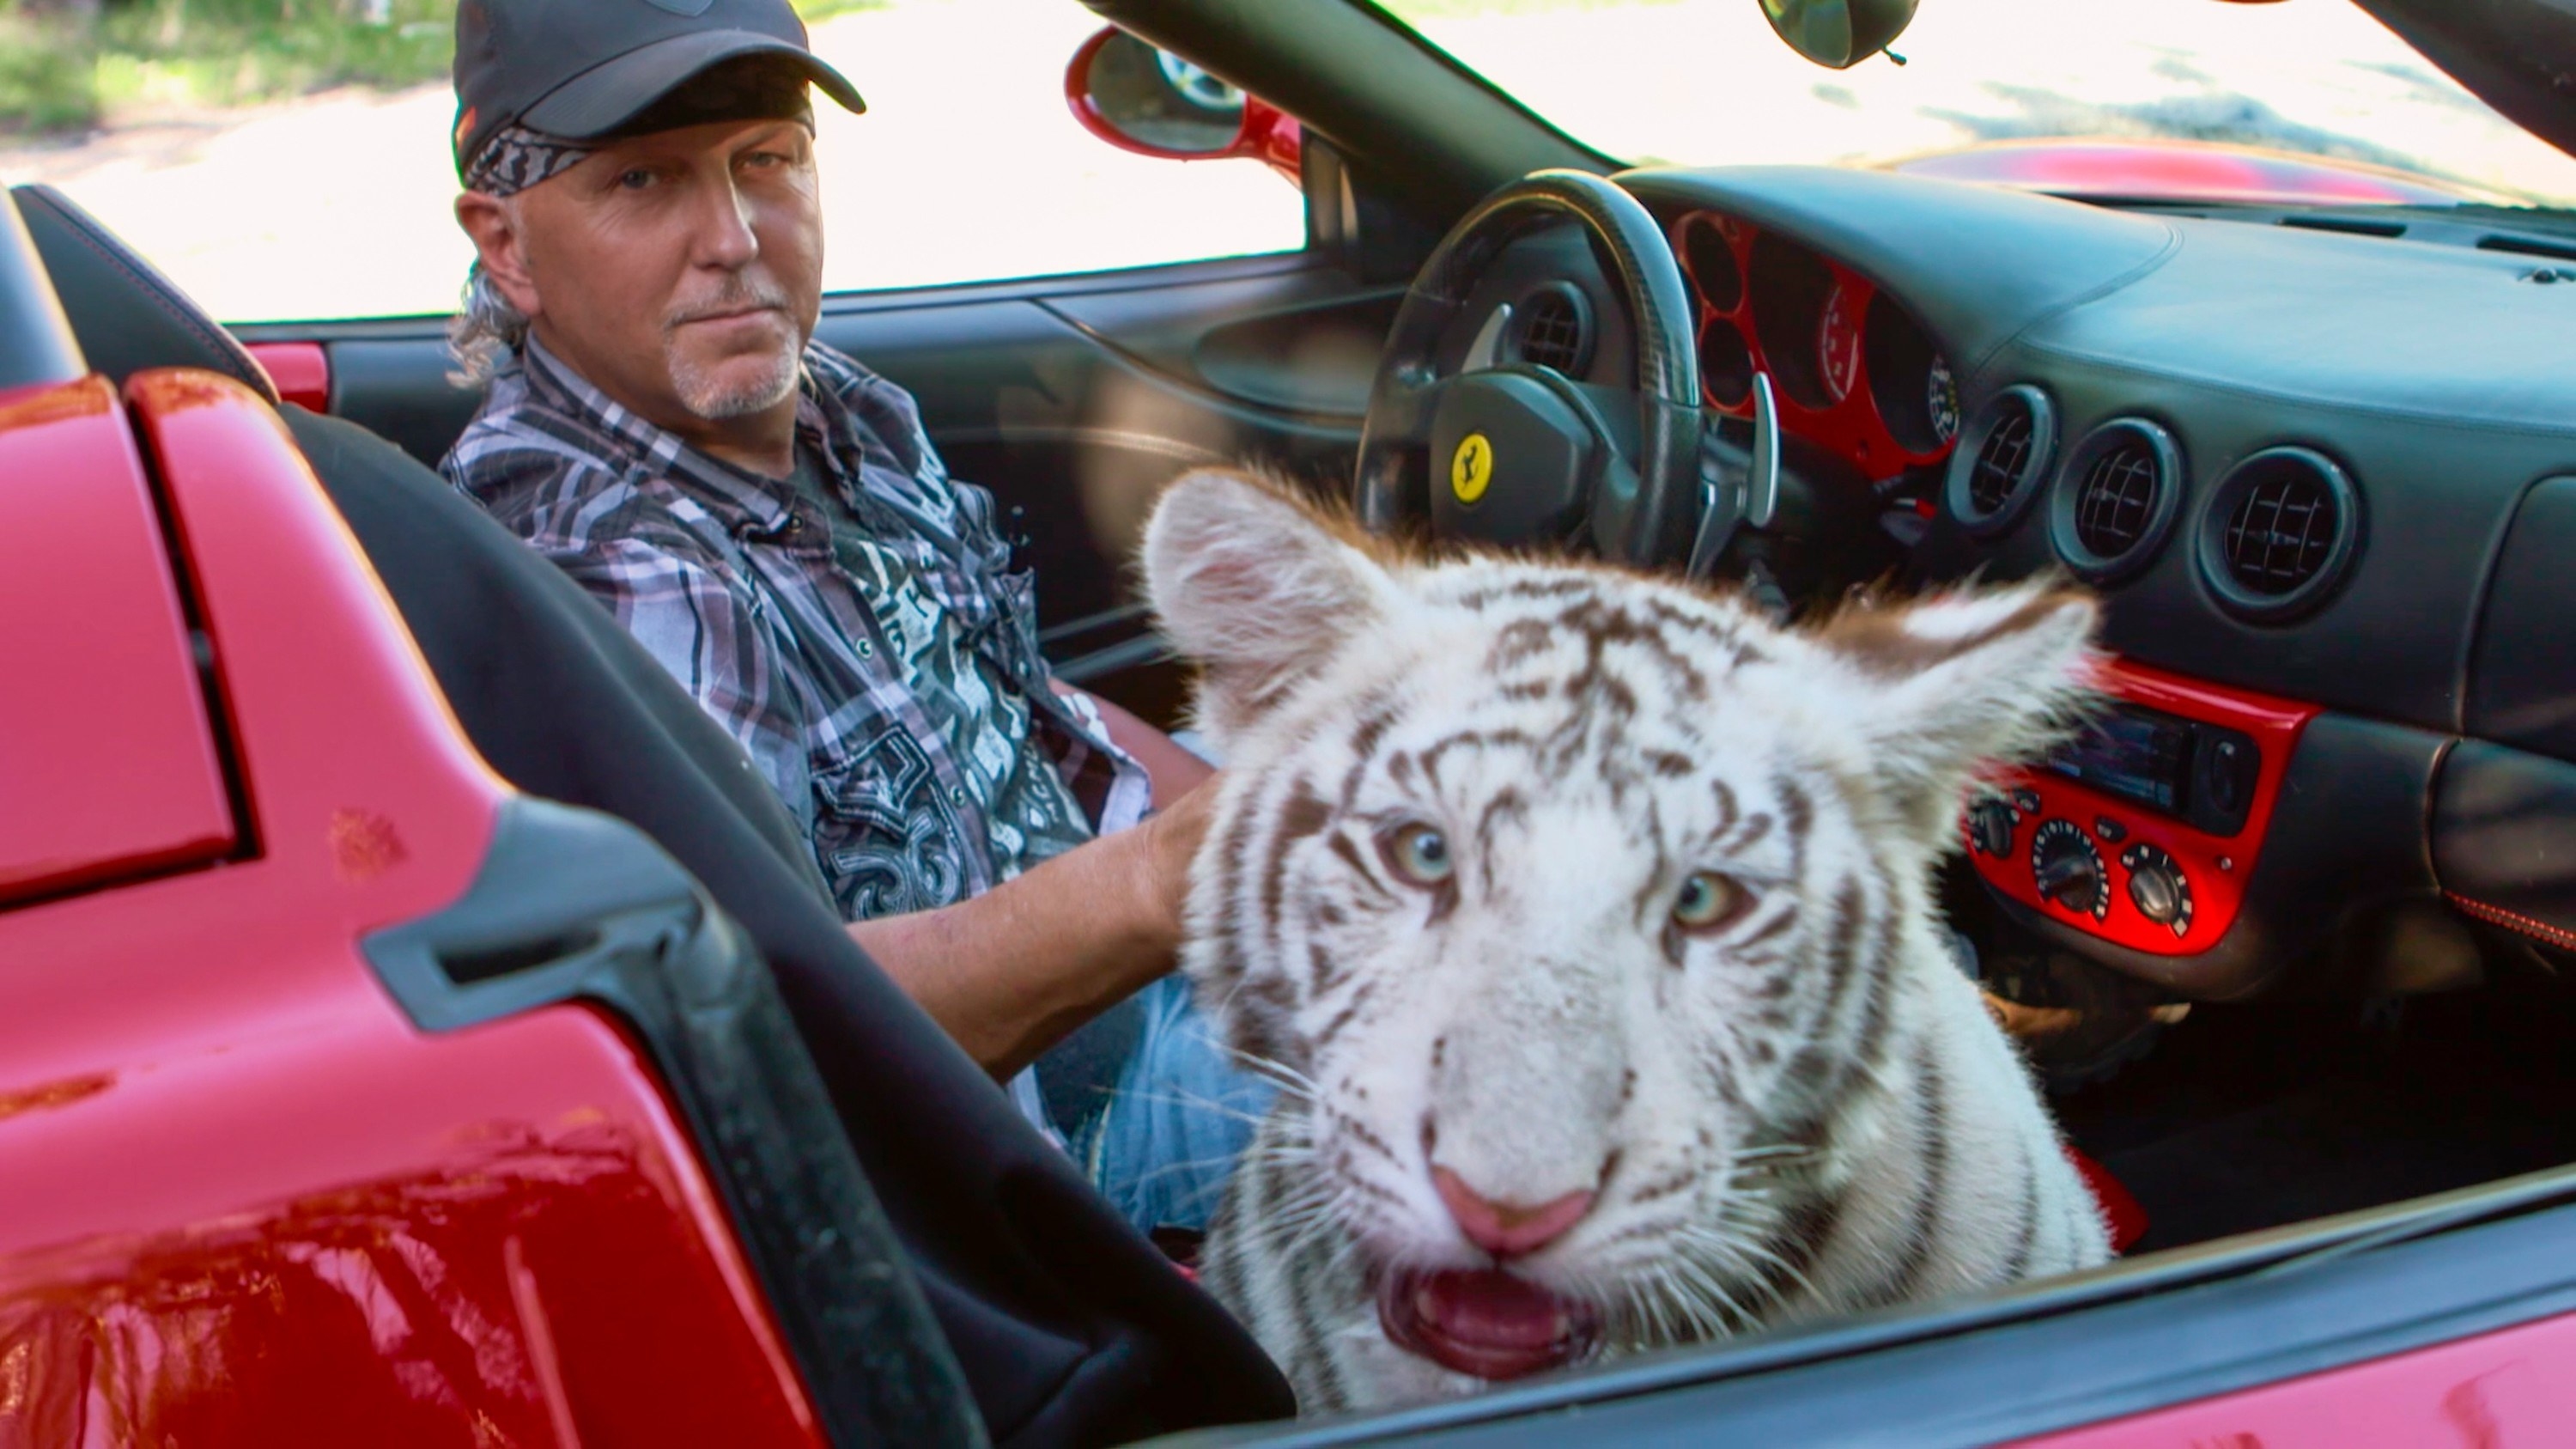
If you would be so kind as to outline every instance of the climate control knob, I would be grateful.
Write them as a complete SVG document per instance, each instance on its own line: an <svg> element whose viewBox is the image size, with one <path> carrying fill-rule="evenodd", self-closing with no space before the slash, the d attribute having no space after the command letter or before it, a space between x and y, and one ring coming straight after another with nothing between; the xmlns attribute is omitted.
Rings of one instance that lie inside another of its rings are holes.
<svg viewBox="0 0 2576 1449"><path fill-rule="evenodd" d="M2172 857L2157 847L2141 843L2131 847L2119 857L2128 874L2128 894L2134 906L2147 921L2170 928L2178 938L2189 933L2193 903L2188 881Z"/></svg>
<svg viewBox="0 0 2576 1449"><path fill-rule="evenodd" d="M1971 841L1977 849L1995 858L2008 858L2011 854L2018 817L2010 804L2001 798L1990 796L1977 802L1970 810L1969 819Z"/></svg>
<svg viewBox="0 0 2576 1449"><path fill-rule="evenodd" d="M2101 919L2107 916L2110 896L2106 873L2100 855L2083 831L2072 822L2058 817L2043 821L2033 835L2031 862L2037 889L2042 896L2067 910Z"/></svg>

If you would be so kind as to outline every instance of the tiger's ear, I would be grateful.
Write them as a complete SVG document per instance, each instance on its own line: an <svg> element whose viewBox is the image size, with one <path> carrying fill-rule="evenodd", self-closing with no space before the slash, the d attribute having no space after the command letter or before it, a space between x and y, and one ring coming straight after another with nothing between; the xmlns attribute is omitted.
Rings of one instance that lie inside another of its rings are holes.
<svg viewBox="0 0 2576 1449"><path fill-rule="evenodd" d="M2054 742L2076 720L2091 691L2099 610L2093 598L2057 579L2042 579L2004 587L1963 590L1908 603L1853 606L1822 625L1812 636L1848 666L1857 690L1855 715L1864 733L1875 773L1910 822L1932 839L1949 833L1970 783L1992 763L2028 758Z"/></svg>
<svg viewBox="0 0 2576 1449"><path fill-rule="evenodd" d="M1198 721L1221 745L1279 703L1295 685L1317 673L1350 639L1379 625L1398 591L1392 577L1341 527L1277 486L1233 470L1199 470L1183 476L1163 494L1146 529L1143 556L1148 594L1166 635L1203 670Z"/></svg>

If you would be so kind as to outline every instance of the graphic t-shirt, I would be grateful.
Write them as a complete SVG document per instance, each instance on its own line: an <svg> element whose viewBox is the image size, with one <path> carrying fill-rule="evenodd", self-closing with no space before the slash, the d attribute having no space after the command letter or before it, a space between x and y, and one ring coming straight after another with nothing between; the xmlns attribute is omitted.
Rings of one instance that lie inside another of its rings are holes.
<svg viewBox="0 0 2576 1449"><path fill-rule="evenodd" d="M1036 746L1030 704L987 657L970 646L954 616L936 606L903 559L872 538L809 449L798 447L794 480L797 491L828 523L833 561L857 589L875 624L875 637L857 641L862 649L882 649L899 672L949 756L960 763L957 788L985 826L994 880L1006 880L1092 837L1089 822L1054 767Z"/></svg>

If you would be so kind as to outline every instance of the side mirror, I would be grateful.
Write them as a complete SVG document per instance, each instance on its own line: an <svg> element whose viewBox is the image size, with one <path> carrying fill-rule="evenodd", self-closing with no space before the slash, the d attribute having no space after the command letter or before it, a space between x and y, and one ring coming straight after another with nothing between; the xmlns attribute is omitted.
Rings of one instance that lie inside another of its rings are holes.
<svg viewBox="0 0 2576 1449"><path fill-rule="evenodd" d="M1164 159L1198 160L1256 157L1295 182L1300 178L1301 129L1295 119L1178 56L1158 49L1114 26L1102 29L1078 48L1066 71L1067 100L1077 121L1098 138L1131 153Z"/></svg>
<svg viewBox="0 0 2576 1449"><path fill-rule="evenodd" d="M1759 0L1763 13L1777 34L1807 59L1833 69L1847 69L1885 49L1902 33L1915 14L1918 0Z"/></svg>

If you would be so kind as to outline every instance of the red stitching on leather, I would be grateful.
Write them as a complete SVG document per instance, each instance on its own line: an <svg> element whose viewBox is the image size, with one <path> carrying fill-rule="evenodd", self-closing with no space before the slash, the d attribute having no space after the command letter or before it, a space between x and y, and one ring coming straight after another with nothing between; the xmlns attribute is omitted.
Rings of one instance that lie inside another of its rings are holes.
<svg viewBox="0 0 2576 1449"><path fill-rule="evenodd" d="M2576 949L2576 932L2572 932L2496 906L2447 891L2444 895L2457 906L2471 914L2492 923L2516 929L2562 947Z"/></svg>

